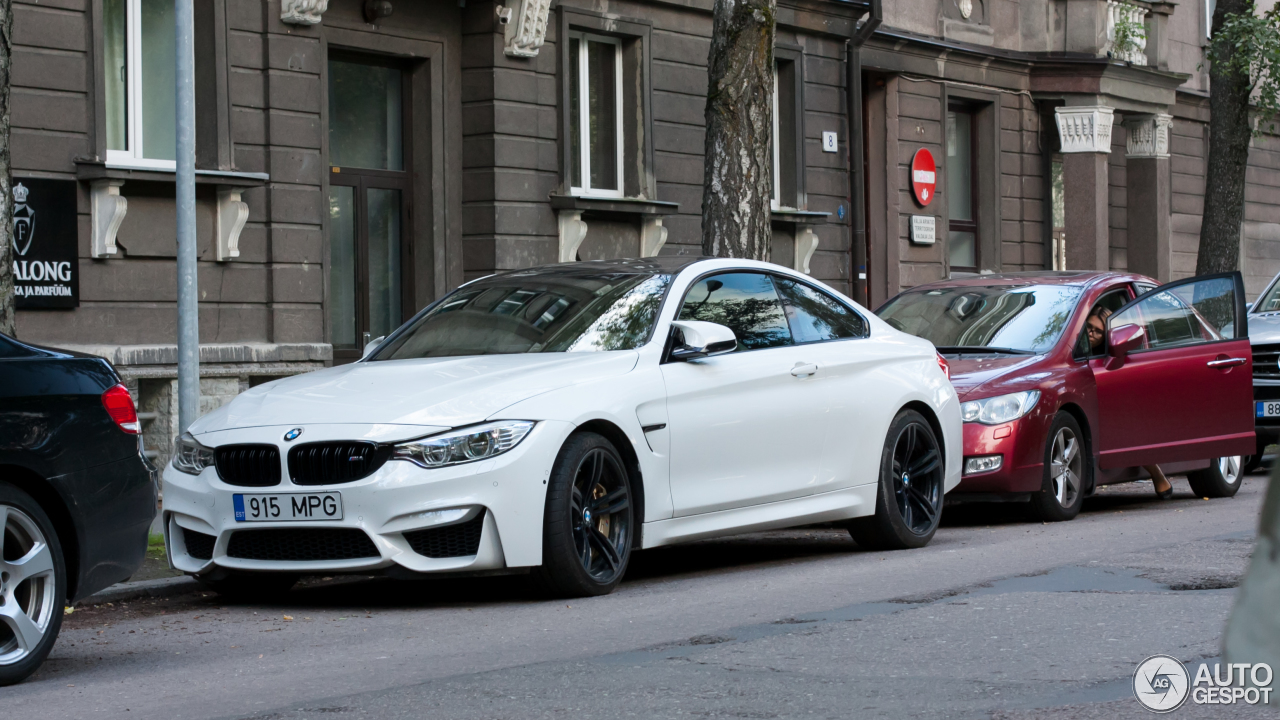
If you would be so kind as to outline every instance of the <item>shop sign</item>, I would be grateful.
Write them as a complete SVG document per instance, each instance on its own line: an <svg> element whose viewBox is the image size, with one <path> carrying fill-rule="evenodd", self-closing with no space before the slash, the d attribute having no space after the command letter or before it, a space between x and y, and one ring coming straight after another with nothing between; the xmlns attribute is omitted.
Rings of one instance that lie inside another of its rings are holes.
<svg viewBox="0 0 1280 720"><path fill-rule="evenodd" d="M14 211L12 240L13 244L13 270L15 290L15 308L20 309L51 309L74 308L78 306L79 272L77 253L77 230L76 181L42 178L14 177L12 188Z"/></svg>
<svg viewBox="0 0 1280 720"><path fill-rule="evenodd" d="M936 225L935 216L911 215L910 239L912 243L919 244L926 244L931 245L935 243L936 231Z"/></svg>
<svg viewBox="0 0 1280 720"><path fill-rule="evenodd" d="M911 165L911 184L914 197L921 206L928 206L934 198L936 186L936 165L930 150L921 147L913 157Z"/></svg>

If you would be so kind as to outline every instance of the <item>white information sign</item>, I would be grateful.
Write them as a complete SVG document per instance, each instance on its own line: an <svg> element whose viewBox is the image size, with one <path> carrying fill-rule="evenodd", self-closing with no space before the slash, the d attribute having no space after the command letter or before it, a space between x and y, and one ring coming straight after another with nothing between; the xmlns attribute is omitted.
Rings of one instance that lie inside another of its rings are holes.
<svg viewBox="0 0 1280 720"><path fill-rule="evenodd" d="M935 243L936 231L936 220L935 216L912 215L911 220L910 239L912 243L930 245Z"/></svg>

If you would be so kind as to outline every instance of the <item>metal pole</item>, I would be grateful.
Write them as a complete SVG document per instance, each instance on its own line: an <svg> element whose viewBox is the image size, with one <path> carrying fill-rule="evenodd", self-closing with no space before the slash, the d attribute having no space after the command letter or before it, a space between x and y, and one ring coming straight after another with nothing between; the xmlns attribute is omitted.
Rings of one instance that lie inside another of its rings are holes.
<svg viewBox="0 0 1280 720"><path fill-rule="evenodd" d="M176 182L177 272L179 432L185 432L198 415L200 394L199 385L199 359L197 249L195 206L195 133L193 0L175 0L176 62Z"/></svg>

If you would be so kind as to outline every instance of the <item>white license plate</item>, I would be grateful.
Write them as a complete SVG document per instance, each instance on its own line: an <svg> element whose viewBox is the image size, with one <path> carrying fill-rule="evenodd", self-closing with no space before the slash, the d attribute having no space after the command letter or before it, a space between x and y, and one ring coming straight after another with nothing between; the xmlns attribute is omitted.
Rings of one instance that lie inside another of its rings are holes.
<svg viewBox="0 0 1280 720"><path fill-rule="evenodd" d="M1280 400L1275 400L1271 401L1256 401L1256 417L1261 418L1280 417Z"/></svg>
<svg viewBox="0 0 1280 720"><path fill-rule="evenodd" d="M271 494L234 494L233 501L236 522L265 522L327 520L341 520L343 516L343 507L340 493L327 493Z"/></svg>

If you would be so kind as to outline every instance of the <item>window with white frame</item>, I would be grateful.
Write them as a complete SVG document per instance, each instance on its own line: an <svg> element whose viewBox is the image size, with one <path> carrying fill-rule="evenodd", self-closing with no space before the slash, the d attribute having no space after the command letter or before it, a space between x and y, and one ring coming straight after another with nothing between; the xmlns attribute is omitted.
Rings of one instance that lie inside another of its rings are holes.
<svg viewBox="0 0 1280 720"><path fill-rule="evenodd" d="M622 43L618 39L585 33L570 33L569 70L570 160L569 165L571 192L578 195L609 197L621 197L623 193L623 150Z"/></svg>
<svg viewBox="0 0 1280 720"><path fill-rule="evenodd" d="M169 169L175 166L175 74L176 54L174 4L172 0L103 0L104 52L104 74L107 146L107 163Z"/></svg>
<svg viewBox="0 0 1280 720"><path fill-rule="evenodd" d="M775 62L773 76L771 140L772 144L771 170L772 174L771 209L776 210L799 209L802 204L802 181L799 167L803 151L799 112L803 104L798 89L801 79L799 75L799 63L794 52L774 50L778 53L787 52L791 56Z"/></svg>

